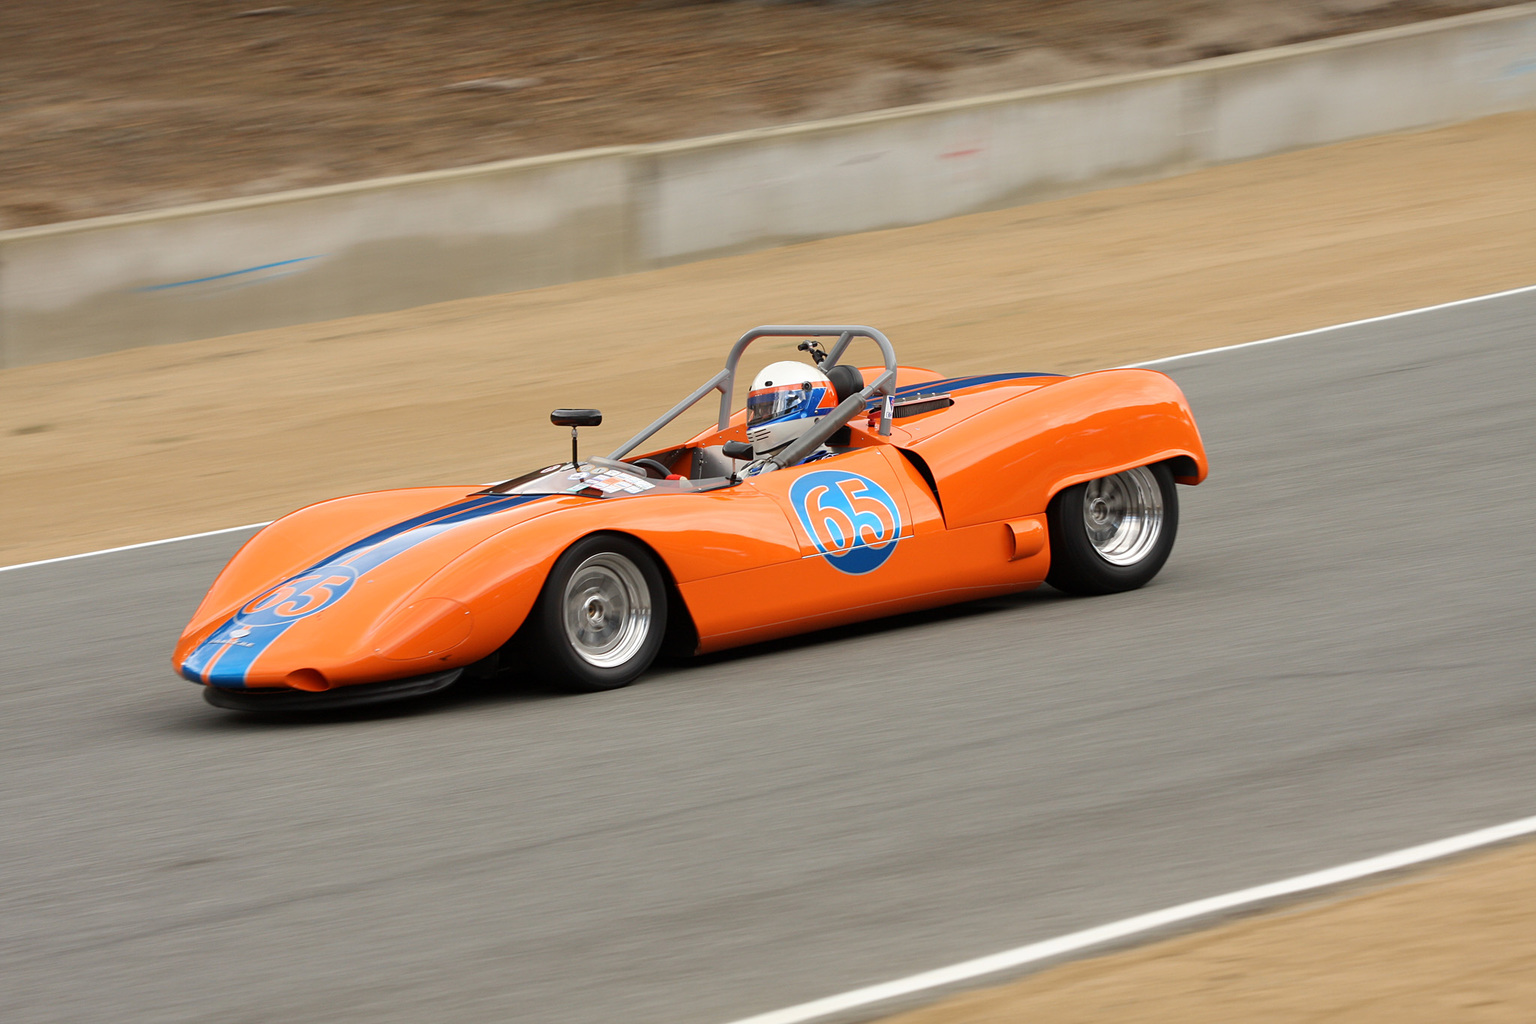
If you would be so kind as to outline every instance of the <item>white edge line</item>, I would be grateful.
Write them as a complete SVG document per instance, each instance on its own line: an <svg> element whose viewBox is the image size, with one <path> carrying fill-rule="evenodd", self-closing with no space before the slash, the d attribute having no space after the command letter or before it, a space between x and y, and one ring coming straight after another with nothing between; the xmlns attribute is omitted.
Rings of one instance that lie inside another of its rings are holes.
<svg viewBox="0 0 1536 1024"><path fill-rule="evenodd" d="M245 530L257 529L269 525L272 521L266 521L157 540L126 545L76 554L4 566L0 566L0 572L5 572L133 550L170 544Z"/></svg>
<svg viewBox="0 0 1536 1024"><path fill-rule="evenodd" d="M1461 306L1536 291L1536 285L1529 285L1493 293L1346 322L1258 340L1223 346L1136 363L1116 368L1145 368L1167 363L1317 335Z"/></svg>
<svg viewBox="0 0 1536 1024"><path fill-rule="evenodd" d="M1132 364L1119 368L1145 368L1176 361L1316 335L1337 330L1386 321L1493 299L1501 298L1536 290L1536 284L1502 291L1383 315L1264 339L1213 348ZM0 566L0 572L29 568L60 562L179 542L270 525L270 521L193 534L11 565Z"/></svg>
<svg viewBox="0 0 1536 1024"><path fill-rule="evenodd" d="M1536 817L1530 817L1284 880L1200 900L1106 924L945 967L735 1021L731 1024L800 1024L907 995L959 983L1237 908L1255 905L1297 893L1316 890L1454 855L1465 851L1536 833Z"/></svg>

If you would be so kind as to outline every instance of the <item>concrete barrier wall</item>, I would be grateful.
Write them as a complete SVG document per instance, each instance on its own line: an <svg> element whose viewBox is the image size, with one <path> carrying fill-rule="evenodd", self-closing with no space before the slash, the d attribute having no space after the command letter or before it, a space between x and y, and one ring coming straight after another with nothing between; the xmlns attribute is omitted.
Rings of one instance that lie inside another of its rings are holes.
<svg viewBox="0 0 1536 1024"><path fill-rule="evenodd" d="M140 215L105 218L0 234L0 331L5 367L69 358L140 345L170 342L365 313L619 273L627 268L629 195L627 153L591 151L582 154L310 190Z"/></svg>
<svg viewBox="0 0 1536 1024"><path fill-rule="evenodd" d="M0 233L0 366L15 366L611 275L827 236L907 225L1174 174L1205 166L1369 135L1536 107L1536 3L1429 23L1218 59L1148 73L682 142L595 150Z"/></svg>
<svg viewBox="0 0 1536 1024"><path fill-rule="evenodd" d="M966 213L1024 203L1044 197L1164 175L1198 165L1186 129L1188 84L1178 76L1111 80L1011 97L910 109L889 114L654 147L634 158L645 166L636 195L638 257L643 265L660 265L814 238L925 222Z"/></svg>
<svg viewBox="0 0 1536 1024"><path fill-rule="evenodd" d="M1201 78L1210 91L1204 122L1210 133L1201 146L1201 162L1213 164L1257 157L1269 153L1536 107L1536 3L1474 15L1273 51L1273 59L1215 62Z"/></svg>

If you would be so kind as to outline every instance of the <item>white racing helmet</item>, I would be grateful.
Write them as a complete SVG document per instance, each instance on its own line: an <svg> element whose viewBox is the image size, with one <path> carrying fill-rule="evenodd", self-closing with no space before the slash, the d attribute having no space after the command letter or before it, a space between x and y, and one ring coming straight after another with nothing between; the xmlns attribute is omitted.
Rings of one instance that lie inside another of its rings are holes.
<svg viewBox="0 0 1536 1024"><path fill-rule="evenodd" d="M831 412L837 404L835 389L826 374L816 367L794 361L781 361L770 364L755 376L747 400L747 435L758 458L773 454L800 437L822 417Z"/></svg>

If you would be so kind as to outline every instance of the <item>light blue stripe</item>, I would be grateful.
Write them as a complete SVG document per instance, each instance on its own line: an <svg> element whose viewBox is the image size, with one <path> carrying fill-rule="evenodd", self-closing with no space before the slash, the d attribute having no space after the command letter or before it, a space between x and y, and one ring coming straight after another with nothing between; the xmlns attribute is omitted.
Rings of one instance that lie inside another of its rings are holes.
<svg viewBox="0 0 1536 1024"><path fill-rule="evenodd" d="M195 279L163 284L134 288L135 292L150 292L170 289L214 281L322 258L319 254L313 256L291 259Z"/></svg>

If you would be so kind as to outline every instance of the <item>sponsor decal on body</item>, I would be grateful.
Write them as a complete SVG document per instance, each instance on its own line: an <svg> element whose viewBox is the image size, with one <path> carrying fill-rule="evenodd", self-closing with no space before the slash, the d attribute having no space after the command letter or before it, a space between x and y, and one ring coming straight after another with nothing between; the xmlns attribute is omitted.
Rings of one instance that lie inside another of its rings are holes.
<svg viewBox="0 0 1536 1024"><path fill-rule="evenodd" d="M846 471L826 469L809 472L799 478L790 488L789 499L801 524L817 546L820 557L836 570L851 575L864 575L881 567L894 553L903 529L900 511L894 499L882 486L867 477Z"/></svg>
<svg viewBox="0 0 1536 1024"><path fill-rule="evenodd" d="M618 493L639 494L653 489L655 485L648 480L627 473L615 471L601 474L573 476L579 482L570 490L577 491L590 487L609 495Z"/></svg>

